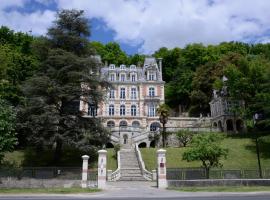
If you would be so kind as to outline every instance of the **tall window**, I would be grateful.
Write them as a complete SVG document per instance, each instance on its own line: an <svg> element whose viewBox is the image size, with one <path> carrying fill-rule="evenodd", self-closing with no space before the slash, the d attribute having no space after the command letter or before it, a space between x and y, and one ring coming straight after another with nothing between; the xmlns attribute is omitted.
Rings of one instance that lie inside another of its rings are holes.
<svg viewBox="0 0 270 200"><path fill-rule="evenodd" d="M109 108L109 115L112 116L114 115L114 105L110 105Z"/></svg>
<svg viewBox="0 0 270 200"><path fill-rule="evenodd" d="M115 81L115 74L110 74L110 81Z"/></svg>
<svg viewBox="0 0 270 200"><path fill-rule="evenodd" d="M120 91L120 97L121 99L125 99L126 98L125 95L125 88L121 88Z"/></svg>
<svg viewBox="0 0 270 200"><path fill-rule="evenodd" d="M125 105L121 105L120 108L120 116L124 116L125 114Z"/></svg>
<svg viewBox="0 0 270 200"><path fill-rule="evenodd" d="M148 107L148 115L149 117L153 117L156 116L156 106L152 104L151 103Z"/></svg>
<svg viewBox="0 0 270 200"><path fill-rule="evenodd" d="M110 99L114 99L115 97L115 91L116 90L112 89L110 91L109 97Z"/></svg>
<svg viewBox="0 0 270 200"><path fill-rule="evenodd" d="M120 77L120 79L123 83L125 80L125 74L121 74Z"/></svg>
<svg viewBox="0 0 270 200"><path fill-rule="evenodd" d="M154 87L150 87L149 90L149 96L154 97L155 95L155 88Z"/></svg>
<svg viewBox="0 0 270 200"><path fill-rule="evenodd" d="M136 99L136 88L131 88L131 99Z"/></svg>
<svg viewBox="0 0 270 200"><path fill-rule="evenodd" d="M136 116L136 107L137 106L133 105L131 107L131 116Z"/></svg>
<svg viewBox="0 0 270 200"><path fill-rule="evenodd" d="M132 74L131 77L131 81L134 82L136 81L136 78L135 74Z"/></svg>
<svg viewBox="0 0 270 200"><path fill-rule="evenodd" d="M89 104L88 107L88 115L91 116L97 116L97 109L96 105L92 104Z"/></svg>

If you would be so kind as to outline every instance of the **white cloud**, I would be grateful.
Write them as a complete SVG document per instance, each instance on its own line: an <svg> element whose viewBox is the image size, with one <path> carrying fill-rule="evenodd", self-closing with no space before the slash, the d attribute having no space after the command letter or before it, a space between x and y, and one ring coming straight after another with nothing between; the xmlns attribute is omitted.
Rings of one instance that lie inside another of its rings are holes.
<svg viewBox="0 0 270 200"><path fill-rule="evenodd" d="M5 9L17 7L18 8L23 8L26 2L27 3L31 1L29 0L8 0L10 1L4 0L0 0L0 25L8 26L8 27L17 31L27 32L31 31L33 34L37 35L41 35L46 33L48 28L51 24L55 17L55 12L50 10L31 12L33 13L25 13L27 12L22 13L16 10L17 9L10 9L12 10L8 11ZM42 3L46 3L46 0L42 0L44 1L39 0L41 4Z"/></svg>
<svg viewBox="0 0 270 200"><path fill-rule="evenodd" d="M163 46L170 48L177 46L184 47L187 43L200 42L207 44L215 44L224 41L230 41L234 40L243 41L254 41L254 38L259 41L258 37L263 37L263 41L268 41L266 34L270 29L270 1L268 0L170 0L55 0L59 8L73 8L85 10L88 18L101 18L106 24L107 28L112 29L115 33L114 39L131 45L143 43L139 52L150 53ZM35 34L44 34L54 17L53 11L37 12L25 15L16 12L6 13L0 12L0 22L8 25L12 25L12 28L27 30L32 29ZM36 0L45 4L52 0ZM22 2L29 1L17 0L18 5L22 6ZM4 7L0 6L0 11ZM8 4L9 0L4 2Z"/></svg>

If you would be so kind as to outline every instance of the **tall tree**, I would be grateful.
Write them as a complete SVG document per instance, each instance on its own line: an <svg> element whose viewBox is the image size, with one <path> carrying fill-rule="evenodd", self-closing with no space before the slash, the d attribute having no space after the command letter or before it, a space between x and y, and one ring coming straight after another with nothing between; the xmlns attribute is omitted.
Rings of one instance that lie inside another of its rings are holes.
<svg viewBox="0 0 270 200"><path fill-rule="evenodd" d="M4 155L3 153L9 151L11 151L14 147L16 145L17 141L15 130L15 125L16 115L14 110L12 106L11 106L4 100L0 98L0 144L0 165Z"/></svg>
<svg viewBox="0 0 270 200"><path fill-rule="evenodd" d="M42 55L40 58L44 58L41 69L30 79L24 84L23 91L27 98L26 105L20 113L19 117L22 123L19 124L22 132L29 132L28 138L34 144L38 146L55 146L54 163L60 162L62 148L65 143L85 150L90 149L101 148L108 138L108 134L103 128L99 119L93 118L84 118L79 111L79 99L87 103L97 105L103 96L102 89L106 87L106 83L100 80L97 72L100 66L97 60L91 56L91 52L87 44L90 33L87 19L83 15L83 11L71 10L61 10L58 14L53 26L48 31L46 41L39 43L36 47Z"/></svg>

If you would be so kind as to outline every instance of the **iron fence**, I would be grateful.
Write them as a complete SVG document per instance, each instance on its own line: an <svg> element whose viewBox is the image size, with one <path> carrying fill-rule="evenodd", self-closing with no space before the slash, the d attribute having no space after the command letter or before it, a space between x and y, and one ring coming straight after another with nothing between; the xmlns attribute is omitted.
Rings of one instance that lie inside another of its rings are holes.
<svg viewBox="0 0 270 200"><path fill-rule="evenodd" d="M25 167L21 168L0 168L0 178L9 177L11 177L19 179L27 178L42 179L53 179L74 180L81 180L82 176L82 168L76 167ZM88 170L88 179L92 181L96 181L97 179L97 170L93 169L89 169L91 170Z"/></svg>
<svg viewBox="0 0 270 200"><path fill-rule="evenodd" d="M212 169L209 174L209 178L212 179L258 179L260 178L259 174L259 170L249 169L238 169L234 170L220 169ZM201 168L167 168L167 179L170 180L189 180L206 179L206 173L205 169ZM263 172L263 178L269 179L270 177L270 169L264 169Z"/></svg>

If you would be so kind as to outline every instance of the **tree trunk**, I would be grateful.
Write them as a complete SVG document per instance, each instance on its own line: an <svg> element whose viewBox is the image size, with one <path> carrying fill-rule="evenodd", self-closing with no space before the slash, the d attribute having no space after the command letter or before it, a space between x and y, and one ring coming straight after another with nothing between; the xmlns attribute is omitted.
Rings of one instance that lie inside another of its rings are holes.
<svg viewBox="0 0 270 200"><path fill-rule="evenodd" d="M163 123L162 137L162 145L164 149L166 146L166 135L165 124Z"/></svg>
<svg viewBox="0 0 270 200"><path fill-rule="evenodd" d="M62 154L62 142L61 140L57 140L56 143L55 151L54 152L54 156L53 163L56 164L56 165L60 163L61 158Z"/></svg>

